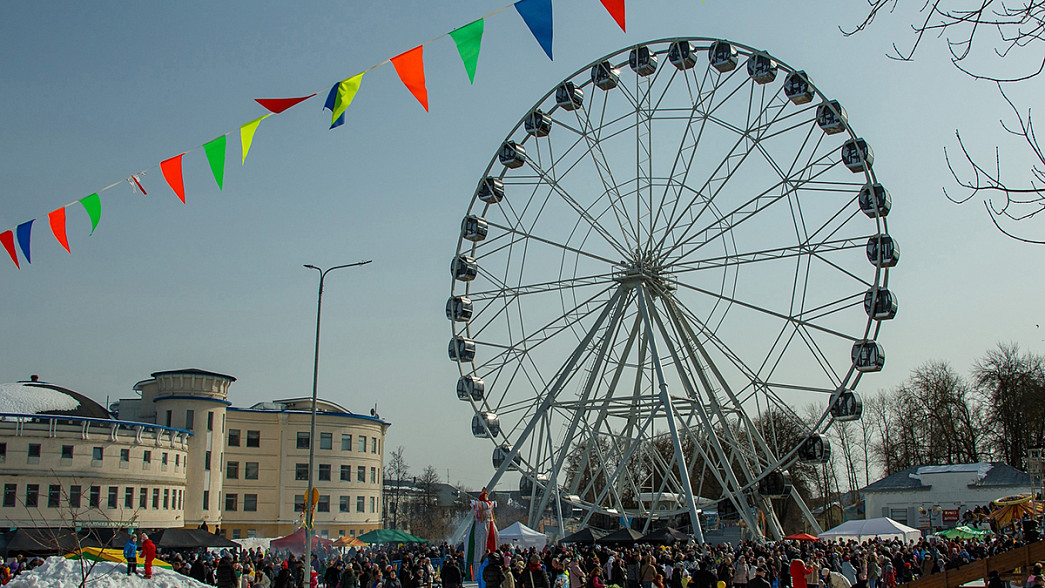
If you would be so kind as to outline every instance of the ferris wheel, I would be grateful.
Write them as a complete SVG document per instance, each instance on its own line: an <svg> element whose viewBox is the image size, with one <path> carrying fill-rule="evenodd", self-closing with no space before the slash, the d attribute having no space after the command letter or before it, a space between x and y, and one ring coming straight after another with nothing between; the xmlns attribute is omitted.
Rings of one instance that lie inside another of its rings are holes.
<svg viewBox="0 0 1045 588"><path fill-rule="evenodd" d="M456 396L471 407L473 435L493 441L491 491L517 481L532 526L549 511L558 519L579 516L583 525L600 519L687 520L701 539L700 512L735 515L759 536L783 536L774 505L793 500L814 528L819 528L791 482L789 471L798 461L825 462L831 455L824 433L833 421L860 419L862 402L854 390L862 374L883 369L885 355L876 340L881 322L896 316L896 297L888 288L888 272L899 260L899 247L886 228L891 198L874 174L872 147L850 127L845 110L805 74L756 49L728 41L702 38L670 38L633 46L596 60L545 94L512 129L478 183L461 225L446 313L453 327L448 354L460 367Z"/></svg>

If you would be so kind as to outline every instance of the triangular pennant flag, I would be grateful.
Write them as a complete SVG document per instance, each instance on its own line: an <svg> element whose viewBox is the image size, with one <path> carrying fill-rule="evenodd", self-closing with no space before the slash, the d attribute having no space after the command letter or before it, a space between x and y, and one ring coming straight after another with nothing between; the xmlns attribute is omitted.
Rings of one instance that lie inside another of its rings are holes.
<svg viewBox="0 0 1045 588"><path fill-rule="evenodd" d="M23 223L17 226L16 233L19 245L25 258L28 263L31 263L30 246L32 225L35 219Z"/></svg>
<svg viewBox="0 0 1045 588"><path fill-rule="evenodd" d="M422 45L390 59L401 80L427 112L428 108L428 99L426 86Z"/></svg>
<svg viewBox="0 0 1045 588"><path fill-rule="evenodd" d="M335 122L346 110L353 100L360 87L362 78L365 72L363 72L351 78L345 79L338 84L338 88L332 111L332 122Z"/></svg>
<svg viewBox="0 0 1045 588"><path fill-rule="evenodd" d="M324 109L327 109L333 112L336 102L338 91L340 86L340 82L334 84L328 94L324 105ZM336 118L331 124L330 129L333 129L344 124L345 120L344 112L341 116Z"/></svg>
<svg viewBox="0 0 1045 588"><path fill-rule="evenodd" d="M89 216L92 224L91 235L92 235L98 224L100 219L101 209L101 202L98 194L94 193L84 198L79 201Z"/></svg>
<svg viewBox="0 0 1045 588"><path fill-rule="evenodd" d="M250 149L255 132L261 121L270 116L272 114L267 114L241 126L242 163L244 163Z"/></svg>
<svg viewBox="0 0 1045 588"><path fill-rule="evenodd" d="M223 135L203 145L214 178L220 190L223 190L223 182L226 154L226 136Z"/></svg>
<svg viewBox="0 0 1045 588"><path fill-rule="evenodd" d="M259 99L254 100L273 113L279 114L292 107L317 95L314 93L308 96L295 98L281 98Z"/></svg>
<svg viewBox="0 0 1045 588"><path fill-rule="evenodd" d="M185 202L185 195L182 171L182 159L184 153L169 159L165 160L160 163L161 171L165 179L172 189L184 204Z"/></svg>
<svg viewBox="0 0 1045 588"><path fill-rule="evenodd" d="M514 5L517 11L527 25L529 29L550 59L552 58L553 24L551 0L518 0Z"/></svg>
<svg viewBox="0 0 1045 588"><path fill-rule="evenodd" d="M48 213L49 224L53 234L60 244L65 248L67 252L71 253L67 238L66 227L66 221L65 206Z"/></svg>
<svg viewBox="0 0 1045 588"><path fill-rule="evenodd" d="M480 51L482 37L484 30L484 19L480 19L469 24L459 28L449 33L455 43L467 73L469 77L470 83L474 83L475 72Z"/></svg>
<svg viewBox="0 0 1045 588"><path fill-rule="evenodd" d="M625 7L625 0L601 0L603 5L615 20L622 30L626 32Z"/></svg>
<svg viewBox="0 0 1045 588"><path fill-rule="evenodd" d="M14 237L12 231L8 230L0 234L0 242L8 253L13 262L16 266L16 268L20 269L19 261L16 252L14 244Z"/></svg>

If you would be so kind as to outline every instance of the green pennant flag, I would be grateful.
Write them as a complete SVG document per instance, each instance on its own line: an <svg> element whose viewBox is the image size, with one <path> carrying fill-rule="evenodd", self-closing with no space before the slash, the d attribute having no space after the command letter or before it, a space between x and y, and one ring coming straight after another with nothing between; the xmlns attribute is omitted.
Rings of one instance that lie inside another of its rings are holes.
<svg viewBox="0 0 1045 588"><path fill-rule="evenodd" d="M362 78L365 72L363 72L351 78L345 79L339 83L336 97L332 111L332 123L336 121L346 110L353 100L360 87Z"/></svg>
<svg viewBox="0 0 1045 588"><path fill-rule="evenodd" d="M92 235L99 222L101 211L101 204L99 195L95 193L79 200L79 201L89 216L92 224L91 235Z"/></svg>
<svg viewBox="0 0 1045 588"><path fill-rule="evenodd" d="M474 83L474 80L478 57L480 52L481 41L484 30L484 19L480 19L469 24L459 28L449 33L456 45L470 80L470 83Z"/></svg>
<svg viewBox="0 0 1045 588"><path fill-rule="evenodd" d="M225 167L226 149L226 136L224 135L204 144L203 146L215 180L221 191L223 188L223 180Z"/></svg>

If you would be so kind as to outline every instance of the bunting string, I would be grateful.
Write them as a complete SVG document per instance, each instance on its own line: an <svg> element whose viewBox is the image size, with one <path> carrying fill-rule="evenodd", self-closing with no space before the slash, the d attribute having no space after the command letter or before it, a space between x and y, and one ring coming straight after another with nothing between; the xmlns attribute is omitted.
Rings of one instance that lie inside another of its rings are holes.
<svg viewBox="0 0 1045 588"><path fill-rule="evenodd" d="M474 83L486 20L513 7L548 57L552 58L553 31L552 0L518 0L402 53L371 66L356 74L335 83L327 93L323 108L332 112L330 130L345 124L345 113L360 90L364 74L391 63L402 83L427 112L429 108L424 61L424 48L448 36L452 39L464 66L470 85ZM101 217L101 194L125 183L129 185L132 193L148 194L142 180L148 171L159 167L164 180L183 204L186 200L182 161L184 156L202 149L219 190L223 190L227 155L227 137L238 131L229 131L205 143L136 173L47 213L48 224L54 237L67 252L71 253L67 231L67 207L83 208L91 223L90 236L95 232ZM274 114L278 115L316 96L318 91L304 96L287 98L258 98L254 100L269 113L238 126L241 148L241 165L245 163L260 123ZM17 269L21 268L19 253L26 263L31 263L31 246L34 218L0 233L0 243ZM625 0L599 0L620 28L625 31Z"/></svg>

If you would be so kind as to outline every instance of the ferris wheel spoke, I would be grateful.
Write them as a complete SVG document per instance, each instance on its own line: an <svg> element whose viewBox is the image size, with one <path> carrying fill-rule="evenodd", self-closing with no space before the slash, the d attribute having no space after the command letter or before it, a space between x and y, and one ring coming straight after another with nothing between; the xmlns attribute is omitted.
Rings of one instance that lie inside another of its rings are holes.
<svg viewBox="0 0 1045 588"><path fill-rule="evenodd" d="M566 278L517 286L508 286L499 279L483 271L480 266L480 275L492 282L498 288L468 293L469 297L474 301L484 301L509 295L514 296L524 296L558 290L565 287L573 288L577 287L606 285L612 281L613 272L593 274L584 276Z"/></svg>
<svg viewBox="0 0 1045 588"><path fill-rule="evenodd" d="M513 228L488 221L491 228L496 228L503 231L507 234L515 235L521 238L535 241L547 245L558 248L564 251L579 255L611 265L611 266L620 263L604 257L549 239L538 236L532 233L523 232Z"/></svg>
<svg viewBox="0 0 1045 588"><path fill-rule="evenodd" d="M737 253L700 259L688 262L675 263L671 266L676 269L672 273L677 275L690 272L756 263L782 260L799 257L808 257L850 250L865 249L867 235L860 237L844 238L812 244L800 244L772 249Z"/></svg>

